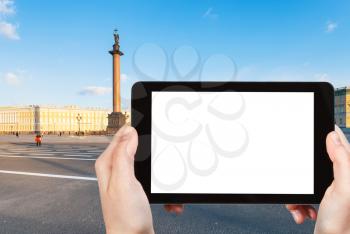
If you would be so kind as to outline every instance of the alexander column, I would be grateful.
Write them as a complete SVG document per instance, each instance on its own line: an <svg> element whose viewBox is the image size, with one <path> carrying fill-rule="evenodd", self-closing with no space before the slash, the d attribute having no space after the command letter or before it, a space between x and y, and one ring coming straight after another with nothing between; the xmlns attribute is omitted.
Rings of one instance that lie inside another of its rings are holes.
<svg viewBox="0 0 350 234"><path fill-rule="evenodd" d="M113 134L117 132L125 123L126 121L126 117L121 111L121 106L120 83L120 58L123 54L124 53L120 51L119 40L119 36L116 29L115 29L114 34L114 38L115 42L113 46L113 50L109 51L109 52L113 57L113 111L112 113L108 115L108 120L107 133L109 134Z"/></svg>

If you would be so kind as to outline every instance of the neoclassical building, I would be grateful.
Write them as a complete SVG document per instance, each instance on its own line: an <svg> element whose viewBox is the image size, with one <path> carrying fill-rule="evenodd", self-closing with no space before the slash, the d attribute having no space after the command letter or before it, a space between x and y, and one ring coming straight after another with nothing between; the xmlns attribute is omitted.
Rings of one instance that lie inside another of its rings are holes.
<svg viewBox="0 0 350 234"><path fill-rule="evenodd" d="M338 126L344 128L350 128L350 85L349 87L337 88L335 91L335 121Z"/></svg>
<svg viewBox="0 0 350 234"><path fill-rule="evenodd" d="M59 133L59 132L67 134L84 133L101 133L107 130L108 119L108 115L111 111L107 109L95 108L81 108L77 106L68 106L62 107L29 105L31 106L18 106L0 107L0 134L6 134L19 132L20 133L33 133L40 132L49 134L52 133ZM131 115L127 113L127 117Z"/></svg>

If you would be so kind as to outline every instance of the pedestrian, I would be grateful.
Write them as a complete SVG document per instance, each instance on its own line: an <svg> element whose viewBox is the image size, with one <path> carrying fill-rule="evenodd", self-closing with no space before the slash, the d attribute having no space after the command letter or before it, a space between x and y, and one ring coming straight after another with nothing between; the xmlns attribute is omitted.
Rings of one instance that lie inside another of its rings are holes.
<svg viewBox="0 0 350 234"><path fill-rule="evenodd" d="M36 146L39 147L41 146L42 140L42 136L39 134L37 134L35 138Z"/></svg>
<svg viewBox="0 0 350 234"><path fill-rule="evenodd" d="M17 131L16 133L16 137L18 138L19 137L19 133Z"/></svg>

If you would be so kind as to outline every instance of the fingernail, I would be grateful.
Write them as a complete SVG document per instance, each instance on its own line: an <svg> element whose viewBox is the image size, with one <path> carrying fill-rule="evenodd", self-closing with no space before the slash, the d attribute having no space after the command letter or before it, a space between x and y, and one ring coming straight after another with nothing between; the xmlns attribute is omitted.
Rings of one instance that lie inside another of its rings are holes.
<svg viewBox="0 0 350 234"><path fill-rule="evenodd" d="M114 135L115 138L121 137L125 135L125 133L127 130L128 126L125 125L123 126L119 129L118 129Z"/></svg>
<svg viewBox="0 0 350 234"><path fill-rule="evenodd" d="M127 139L128 138L130 133L132 130L132 128L128 126L126 126L122 127L119 131L122 131L120 132L120 136L124 139Z"/></svg>
<svg viewBox="0 0 350 234"><path fill-rule="evenodd" d="M335 145L340 145L341 143L339 135L335 132L333 132L331 136L332 140Z"/></svg>
<svg viewBox="0 0 350 234"><path fill-rule="evenodd" d="M129 141L129 139L131 136L132 129L131 127L127 128L129 129L127 132L127 137L126 135L128 142L126 146L126 152L129 156L133 156L135 153L135 144L133 142Z"/></svg>
<svg viewBox="0 0 350 234"><path fill-rule="evenodd" d="M343 144L349 144L349 142L343 131L336 125L335 126L335 131L338 135L340 139L342 145Z"/></svg>

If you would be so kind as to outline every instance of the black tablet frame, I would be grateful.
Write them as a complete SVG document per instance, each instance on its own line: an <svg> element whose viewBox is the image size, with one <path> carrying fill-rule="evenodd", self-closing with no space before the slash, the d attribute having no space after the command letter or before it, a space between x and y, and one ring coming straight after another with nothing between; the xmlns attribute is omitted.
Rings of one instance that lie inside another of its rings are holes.
<svg viewBox="0 0 350 234"><path fill-rule="evenodd" d="M327 134L334 130L334 88L330 83L324 82L136 82L132 88L132 99L131 122L133 127L135 127L139 135L139 143L135 158L135 173L136 177L140 182L148 198L150 203L169 203L173 204L182 203L282 203L305 204L316 204L320 202L327 188L331 183L333 179L333 175L332 164L327 154L325 142ZM233 91L242 92L314 92L314 194L213 194L181 193L151 193L151 123L152 91L171 91L175 92L180 91L217 92Z"/></svg>

